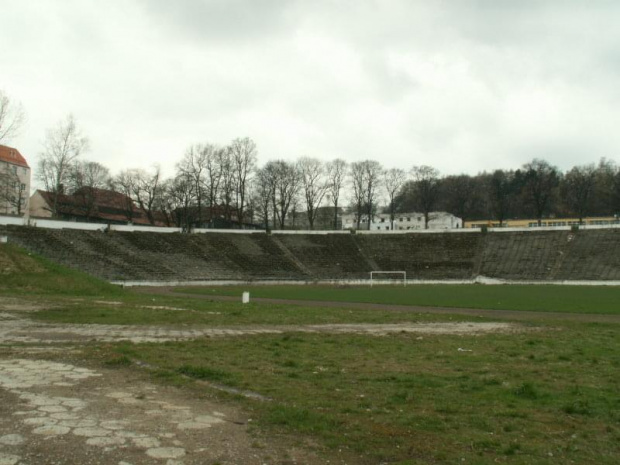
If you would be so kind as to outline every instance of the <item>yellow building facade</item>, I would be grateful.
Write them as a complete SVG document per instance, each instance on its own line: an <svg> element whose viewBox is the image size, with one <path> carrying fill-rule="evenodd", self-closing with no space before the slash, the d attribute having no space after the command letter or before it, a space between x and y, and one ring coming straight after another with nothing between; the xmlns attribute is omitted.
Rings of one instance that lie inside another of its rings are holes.
<svg viewBox="0 0 620 465"><path fill-rule="evenodd" d="M550 218L542 219L540 226L537 219L529 219L514 219L504 220L502 225L496 220L479 220L465 221L464 228L479 228L483 227L494 228L504 227L517 228L552 227L580 225L579 218ZM587 226L598 225L616 225L620 224L620 218L616 217L587 217L583 219L583 224Z"/></svg>

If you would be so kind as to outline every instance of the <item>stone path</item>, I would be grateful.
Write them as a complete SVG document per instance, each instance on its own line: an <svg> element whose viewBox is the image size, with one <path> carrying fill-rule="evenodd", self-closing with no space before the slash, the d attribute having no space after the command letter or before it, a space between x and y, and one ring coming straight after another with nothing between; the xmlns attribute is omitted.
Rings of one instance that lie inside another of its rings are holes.
<svg viewBox="0 0 620 465"><path fill-rule="evenodd" d="M248 418L239 418L239 413L227 407L219 409L208 400L186 398L182 391L150 384L139 380L116 379L118 371L103 373L66 363L18 358L0 360L0 465L77 464L136 465L145 464L180 465L216 464L265 464L324 463L311 454L298 459L290 448L283 452L277 448L269 449L267 458L252 446L255 440L247 433Z"/></svg>
<svg viewBox="0 0 620 465"><path fill-rule="evenodd" d="M101 449L102 454L121 448L140 449L146 457L164 460L170 465L180 463L177 459L184 457L187 452L178 436L178 431L206 429L223 422L224 414L219 412L195 414L189 406L175 405L158 399L153 392L137 399L132 392L103 390L79 397L71 397L49 394L44 391L70 391L84 379L102 377L100 373L67 364L36 360L17 359L0 361L0 387L12 394L19 408L11 413L22 426L15 429L30 431L34 436L40 436L48 440L67 435L72 436L74 447L93 446ZM0 435L0 464L19 464L22 460L19 452L28 441L25 435L15 433ZM121 406L129 405L142 409L144 416L138 421L125 415L118 417L113 410L106 411L96 407L110 398ZM145 421L156 421L160 426L156 435L143 426Z"/></svg>
<svg viewBox="0 0 620 465"><path fill-rule="evenodd" d="M254 327L206 327L190 329L174 329L162 327L146 326L104 325L53 324L41 323L12 316L8 317L0 315L0 343L52 343L85 341L108 342L128 341L136 343L189 340L206 337L222 337L245 336L268 334L281 334L287 332L320 333L353 333L377 335L385 335L391 333L403 333L467 334L517 330L519 326L511 323L483 322L436 323L410 324L339 324Z"/></svg>

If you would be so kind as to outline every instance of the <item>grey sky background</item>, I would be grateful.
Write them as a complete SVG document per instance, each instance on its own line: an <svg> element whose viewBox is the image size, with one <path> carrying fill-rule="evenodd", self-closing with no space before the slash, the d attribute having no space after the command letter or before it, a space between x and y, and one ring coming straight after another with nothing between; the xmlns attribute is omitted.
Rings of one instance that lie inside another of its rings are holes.
<svg viewBox="0 0 620 465"><path fill-rule="evenodd" d="M237 137L251 137L258 145L260 163L279 158L293 160L301 156L357 161L371 157L389 168L428 164L446 174L471 173L499 168L516 168L535 157L542 157L564 170L602 158L620 161L620 1L506 0L399 1L169 0L0 0L0 89L25 107L29 121L12 142L34 167L47 130L71 112L92 145L84 158L102 163L114 171L160 164L168 176L189 145L204 142L225 144Z"/></svg>

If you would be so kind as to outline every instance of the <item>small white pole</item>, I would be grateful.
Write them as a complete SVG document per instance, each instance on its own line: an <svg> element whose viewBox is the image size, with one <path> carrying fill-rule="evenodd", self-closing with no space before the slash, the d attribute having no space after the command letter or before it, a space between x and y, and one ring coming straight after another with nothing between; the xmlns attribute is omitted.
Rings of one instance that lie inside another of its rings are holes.
<svg viewBox="0 0 620 465"><path fill-rule="evenodd" d="M242 297L242 303L245 304L249 303L250 299L250 293L246 291L247 292L243 292Z"/></svg>

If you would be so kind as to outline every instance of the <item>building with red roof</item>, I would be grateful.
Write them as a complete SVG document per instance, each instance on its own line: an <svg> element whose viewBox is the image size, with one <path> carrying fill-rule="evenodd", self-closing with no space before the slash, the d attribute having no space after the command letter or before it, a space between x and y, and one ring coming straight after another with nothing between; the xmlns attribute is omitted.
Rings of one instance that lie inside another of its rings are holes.
<svg viewBox="0 0 620 465"><path fill-rule="evenodd" d="M24 215L28 210L28 202L30 189L31 175L31 170L26 160L16 148L0 145L0 214L9 215Z"/></svg>
<svg viewBox="0 0 620 465"><path fill-rule="evenodd" d="M73 221L92 222L111 224L125 224L150 225L149 220L144 212L136 206L131 198L121 193L110 190L88 187L83 187L70 194L58 194L56 210L58 219ZM52 218L53 193L37 189L30 199L30 216L37 218ZM155 225L163 227L164 223L156 218Z"/></svg>

